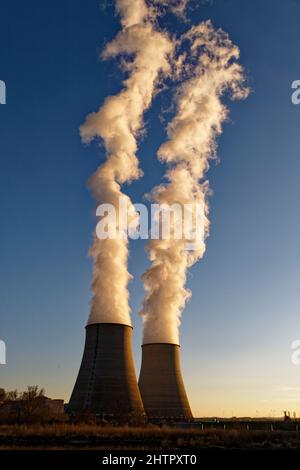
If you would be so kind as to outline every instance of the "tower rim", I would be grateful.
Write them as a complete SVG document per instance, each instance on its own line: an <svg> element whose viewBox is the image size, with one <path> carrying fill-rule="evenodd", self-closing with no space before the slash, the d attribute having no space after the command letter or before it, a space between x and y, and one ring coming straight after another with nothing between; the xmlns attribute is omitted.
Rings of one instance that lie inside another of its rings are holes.
<svg viewBox="0 0 300 470"><path fill-rule="evenodd" d="M110 325L119 326L128 327L132 329L133 329L133 326L131 325L121 323L113 322L95 322L91 323L87 323L85 327L86 328L91 327L89 326L100 325Z"/></svg>
<svg viewBox="0 0 300 470"><path fill-rule="evenodd" d="M175 343L161 342L152 342L150 343L144 343L140 346L143 348L144 346L157 345L162 345L177 346L179 348L180 348L180 344Z"/></svg>

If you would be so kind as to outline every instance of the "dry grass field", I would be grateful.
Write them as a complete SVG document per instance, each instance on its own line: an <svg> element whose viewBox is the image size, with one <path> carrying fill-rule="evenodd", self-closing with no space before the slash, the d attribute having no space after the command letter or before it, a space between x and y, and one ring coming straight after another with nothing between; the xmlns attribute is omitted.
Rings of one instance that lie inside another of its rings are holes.
<svg viewBox="0 0 300 470"><path fill-rule="evenodd" d="M0 425L0 449L80 449L135 450L202 449L300 449L300 432L292 431L249 431L241 429L226 430L222 429L183 429L171 427L161 427L150 425L139 427L120 427L83 424L70 424L63 423L47 425Z"/></svg>

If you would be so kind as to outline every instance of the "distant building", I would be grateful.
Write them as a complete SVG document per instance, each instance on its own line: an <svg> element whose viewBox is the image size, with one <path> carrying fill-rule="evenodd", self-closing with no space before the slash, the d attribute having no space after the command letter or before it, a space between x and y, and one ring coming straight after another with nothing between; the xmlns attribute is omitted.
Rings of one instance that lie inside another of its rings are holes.
<svg viewBox="0 0 300 470"><path fill-rule="evenodd" d="M8 422L31 421L40 420L45 421L61 417L64 413L64 400L56 399L51 399L44 396L40 396L30 400L24 400L20 399L14 400L7 400L0 402L0 422Z"/></svg>

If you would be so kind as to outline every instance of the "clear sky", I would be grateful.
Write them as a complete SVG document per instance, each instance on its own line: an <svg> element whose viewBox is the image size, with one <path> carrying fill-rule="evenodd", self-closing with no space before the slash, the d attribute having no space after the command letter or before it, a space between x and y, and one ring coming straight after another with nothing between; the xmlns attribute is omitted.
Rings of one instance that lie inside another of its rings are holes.
<svg viewBox="0 0 300 470"><path fill-rule="evenodd" d="M194 413L202 416L281 415L284 409L300 412L300 367L291 363L291 341L300 338L300 230L299 211L300 189L300 107L291 104L291 82L300 78L300 0L212 0L194 8L189 14L192 25L210 18L215 26L224 29L241 49L241 59L253 94L244 102L229 103L231 119L219 141L220 164L212 163L208 176L214 193L210 200L211 231L204 259L191 269L188 281L194 295L184 311L181 330L182 361L185 383ZM85 323L89 314L91 262L87 254L95 224L93 200L86 186L87 179L104 158L103 151L96 145L82 146L77 130L88 113L97 109L106 96L119 91L122 74L114 62L100 63L99 54L104 44L117 33L119 24L111 5L104 10L98 0L6 1L0 3L0 77L7 85L7 105L0 105L0 338L7 343L7 366L0 366L0 387L24 389L29 383L44 386L49 396L69 399L82 356ZM156 159L156 151L165 138L164 126L159 117L161 109L169 105L170 96L167 91L157 97L151 110L146 114L147 134L140 143L139 156L145 177L125 189L135 202L141 202L144 194L161 181L164 168ZM139 371L142 322L138 314L143 296L143 289L140 277L148 264L143 241L132 241L129 271L135 276L130 285L134 330L134 351L137 375ZM180 32L189 26L173 18L165 18L169 30Z"/></svg>

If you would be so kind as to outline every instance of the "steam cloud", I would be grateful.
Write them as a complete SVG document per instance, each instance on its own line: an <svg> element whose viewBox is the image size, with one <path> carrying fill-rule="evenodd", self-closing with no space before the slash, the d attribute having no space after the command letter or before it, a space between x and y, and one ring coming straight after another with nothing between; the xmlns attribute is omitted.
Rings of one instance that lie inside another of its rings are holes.
<svg viewBox="0 0 300 470"><path fill-rule="evenodd" d="M151 194L153 201L160 204L192 204L193 213L197 203L203 207L203 234L197 243L195 251L186 251L187 238L177 240L172 236L166 240L150 240L147 247L152 266L142 275L146 293L142 313L144 328L143 343L172 343L179 344L179 334L180 316L187 300L191 294L185 287L188 268L201 258L205 251L205 240L209 231L208 209L207 196L209 188L208 182L204 180L205 174L209 167L209 159L216 157L216 139L222 131L222 123L227 119L228 111L221 101L222 94L230 92L231 99L242 99L247 97L249 91L244 85L243 69L237 62L239 50L230 40L227 34L221 30L214 30L210 20L192 28L182 36L180 45L181 51L175 62L175 72L181 83L175 96L176 114L167 127L168 140L158 149L158 160L167 164L166 182L154 188ZM171 226L174 232L174 218Z"/></svg>
<svg viewBox="0 0 300 470"><path fill-rule="evenodd" d="M106 151L106 160L92 176L89 183L98 204L114 204L118 221L119 198L125 200L132 219L137 220L138 216L129 197L122 192L121 185L141 177L137 155L137 139L143 130L143 114L149 107L163 77L173 72L173 78L180 83L175 94L176 114L167 127L168 140L158 149L158 160L167 164L166 181L152 190L151 197L153 202L170 205L190 205L193 219L199 204L203 211L202 230L193 252L185 250L190 238L175 239L175 220L171 218L171 236L167 239L151 240L147 247L152 266L142 275L146 294L143 304L144 343L179 343L179 329L181 313L191 293L185 288L188 269L203 256L205 249L205 240L209 232L208 208L207 197L210 187L204 176L209 167L209 160L216 157L216 141L228 114L228 110L221 100L223 94L229 91L231 99L244 99L250 91L244 85L243 68L238 64L239 50L222 30L214 30L210 20L194 26L177 41L172 42L166 33L159 30L155 19L167 7L176 14L183 17L188 0L153 0L150 7L144 0L116 0L116 12L121 17L122 30L105 48L102 59L123 56L123 67L128 74L124 87L118 95L108 97L98 111L88 115L80 130L82 141L88 143L99 136L102 140ZM129 303L128 284L131 277L128 271L128 237L101 240L95 236L90 252L94 261L92 290L93 294L89 323L105 322L131 324ZM116 221L116 231L120 227ZM177 55L173 49L177 46Z"/></svg>
<svg viewBox="0 0 300 470"><path fill-rule="evenodd" d="M155 24L156 10L148 8L144 0L116 0L116 10L121 18L122 30L106 47L102 55L104 59L123 55L127 60L122 64L129 76L124 82L124 89L117 95L108 97L101 108L97 112L89 114L80 129L80 134L83 142L88 143L98 136L102 139L106 150L106 160L91 177L90 186L98 204L108 203L115 205L118 221L118 206L119 196L124 198L134 217L134 209L130 198L122 193L121 185L139 178L141 174L137 157L137 138L143 127L143 113L150 106L153 96L157 90L161 75L168 73L170 69L168 57L174 47L166 34L158 30ZM128 253L128 240L120 238L99 240L95 235L90 252L94 261L92 290L93 294L89 323L107 322L127 324L131 325L128 290L127 288L130 277L127 269Z"/></svg>

